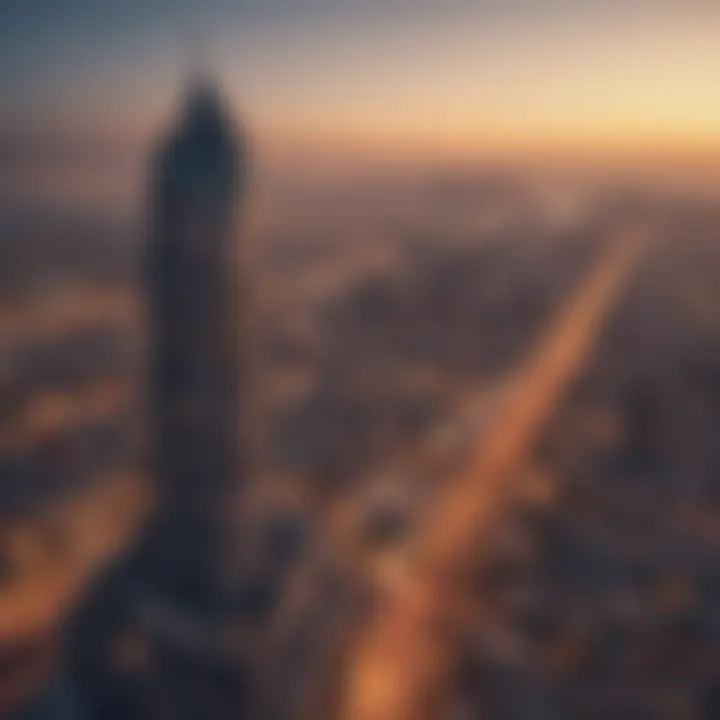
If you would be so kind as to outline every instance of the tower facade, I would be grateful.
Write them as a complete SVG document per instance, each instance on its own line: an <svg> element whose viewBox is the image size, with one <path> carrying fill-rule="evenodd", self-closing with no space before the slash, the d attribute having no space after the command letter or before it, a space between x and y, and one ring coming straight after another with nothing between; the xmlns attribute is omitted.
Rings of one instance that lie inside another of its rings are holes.
<svg viewBox="0 0 720 720"><path fill-rule="evenodd" d="M245 329L248 305L239 238L246 181L246 151L242 135L212 84L196 82L189 90L180 116L153 156L149 238L145 271L147 338L147 398L150 436L150 475L155 486L155 511L130 551L118 561L82 604L73 632L72 677L82 689L89 716L113 720L253 717L247 667L232 630L242 613L243 580L238 561L241 494L250 475L246 418L252 419L249 337Z"/></svg>
<svg viewBox="0 0 720 720"><path fill-rule="evenodd" d="M158 582L165 600L196 613L216 612L226 600L232 580L233 537L238 496L246 470L241 439L243 435L241 401L246 376L241 348L243 316L241 261L238 234L246 177L246 154L243 139L212 84L198 83L189 90L180 120L158 149L152 192L152 234L149 252L149 394L154 475L157 482L159 512L153 550Z"/></svg>

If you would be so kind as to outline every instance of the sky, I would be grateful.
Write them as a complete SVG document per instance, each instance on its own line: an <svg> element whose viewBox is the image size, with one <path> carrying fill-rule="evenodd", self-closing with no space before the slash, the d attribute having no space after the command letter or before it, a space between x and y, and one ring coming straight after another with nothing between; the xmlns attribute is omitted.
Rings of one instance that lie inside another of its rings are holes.
<svg viewBox="0 0 720 720"><path fill-rule="evenodd" d="M496 148L607 151L720 150L720 3L715 0L292 0L205 0L8 0L0 11L0 130L5 133L28 132L89 136L137 137L150 132L169 115L186 79L199 69L211 69L258 137L293 137L300 142L340 141L355 145L404 146L415 151L431 148L470 153Z"/></svg>

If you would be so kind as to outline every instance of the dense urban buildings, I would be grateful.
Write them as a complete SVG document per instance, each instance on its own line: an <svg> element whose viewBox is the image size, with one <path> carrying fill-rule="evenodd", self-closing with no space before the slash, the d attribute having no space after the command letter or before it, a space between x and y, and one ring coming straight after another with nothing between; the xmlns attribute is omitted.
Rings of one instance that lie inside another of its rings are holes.
<svg viewBox="0 0 720 720"><path fill-rule="evenodd" d="M189 94L190 104L154 158L151 235L96 209L2 206L3 248L0 391L8 416L1 424L0 667L29 672L1 674L0 701L23 696L21 717L126 718L208 714L256 719L341 716L339 698L360 626L380 607L375 589L393 583L432 511L476 447L498 425L507 388L543 347L544 339L628 220L640 220L651 236L646 251L593 330L597 341L509 484L522 490L522 502L496 513L468 554L477 551L448 700L448 718L710 718L718 709L718 455L720 328L718 321L718 200L625 179L541 177L520 167L436 168L323 181L307 171L274 188L271 221L261 237L266 288L255 345L266 376L269 443L256 477L240 439L233 454L227 435L245 436L242 414L257 415L245 383L248 335L219 321L248 306L245 280L220 259L247 244L234 213L242 211L244 151L215 154L233 123L216 125L219 98L204 85ZM138 489L151 490L149 519L138 510ZM161 249L173 262L158 262Z"/></svg>

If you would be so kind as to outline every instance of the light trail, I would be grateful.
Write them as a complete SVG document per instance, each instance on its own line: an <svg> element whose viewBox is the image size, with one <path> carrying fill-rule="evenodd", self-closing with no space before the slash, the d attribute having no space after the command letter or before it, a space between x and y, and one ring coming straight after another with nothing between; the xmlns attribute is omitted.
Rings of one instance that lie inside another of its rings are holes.
<svg viewBox="0 0 720 720"><path fill-rule="evenodd" d="M456 643L471 600L463 579L477 561L482 530L510 512L521 491L515 481L524 465L541 430L545 427L568 387L581 371L600 334L604 319L637 261L650 233L642 227L631 227L620 234L568 304L560 312L538 352L522 367L509 387L495 424L487 431L467 466L448 485L414 547L414 562L395 575L392 584L380 589L374 612L352 646L338 715L345 720L414 720L442 718L457 654Z"/></svg>

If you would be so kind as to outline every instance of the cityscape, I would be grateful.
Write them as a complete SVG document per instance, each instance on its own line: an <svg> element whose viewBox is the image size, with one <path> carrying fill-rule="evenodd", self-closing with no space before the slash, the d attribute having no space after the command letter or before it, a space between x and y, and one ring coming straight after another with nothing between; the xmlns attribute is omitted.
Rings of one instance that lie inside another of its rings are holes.
<svg viewBox="0 0 720 720"><path fill-rule="evenodd" d="M144 139L127 145L27 139L0 128L0 717L16 720L103 720L212 718L354 720L702 720L720 716L720 247L720 181L710 152L699 165L666 158L655 162L541 158L526 149L477 157L359 148L354 153L328 134L325 146L269 142L226 72L192 68L171 88L175 98Z"/></svg>

